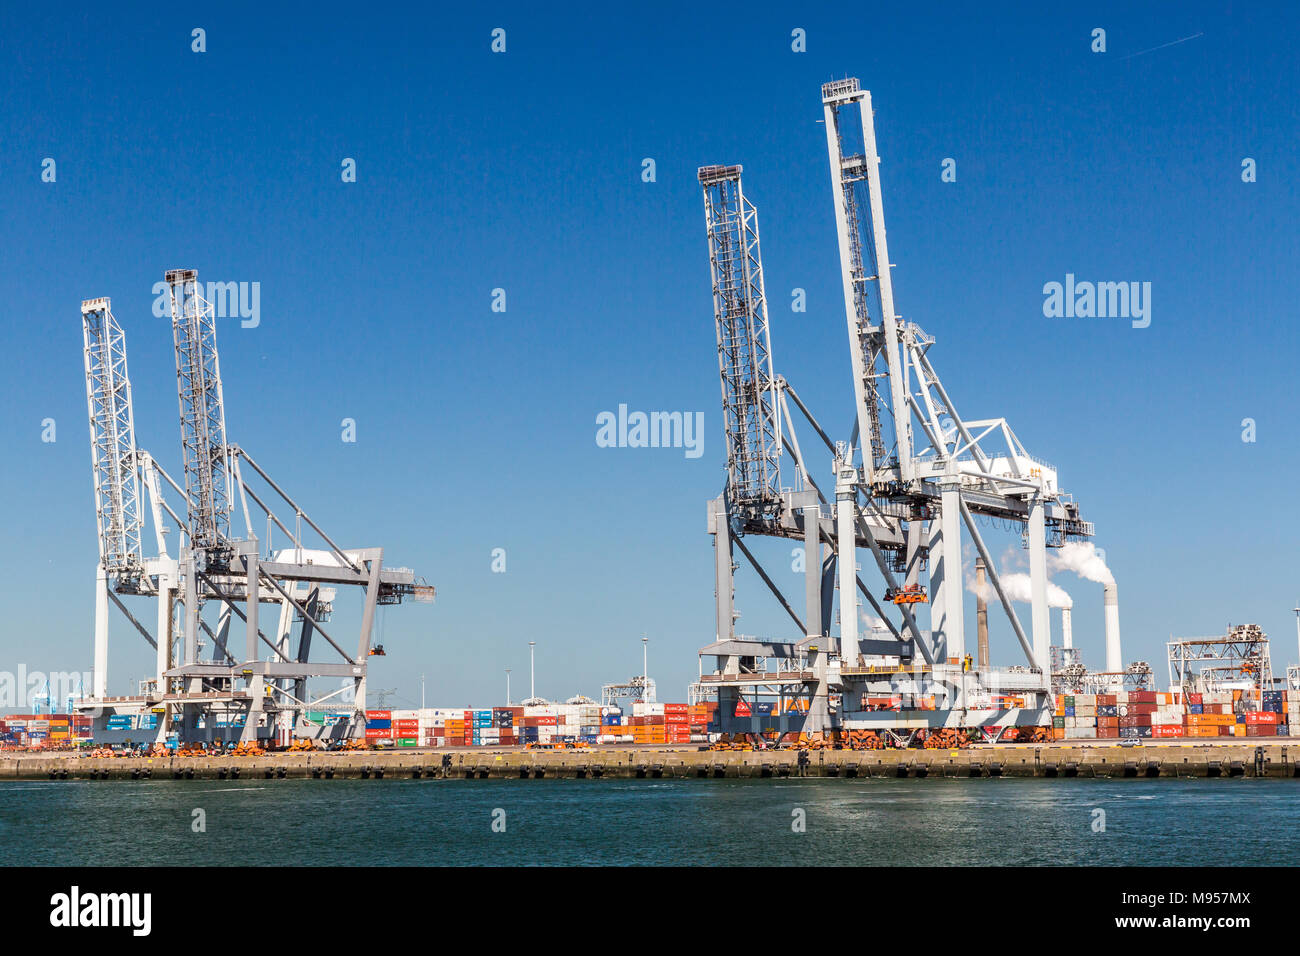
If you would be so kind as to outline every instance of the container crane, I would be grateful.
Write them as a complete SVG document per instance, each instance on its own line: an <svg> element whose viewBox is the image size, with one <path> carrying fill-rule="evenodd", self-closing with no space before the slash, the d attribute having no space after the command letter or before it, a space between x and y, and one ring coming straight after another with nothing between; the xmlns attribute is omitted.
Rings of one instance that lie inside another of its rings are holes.
<svg viewBox="0 0 1300 956"><path fill-rule="evenodd" d="M245 450L228 441L213 311L192 268L167 270L181 427L184 488L158 467L151 456L136 449L123 334L105 299L86 300L82 307L86 373L100 556L97 578L94 689L81 706L95 709L103 720L117 712L161 712L159 740L175 728L183 740L214 739L236 730L245 744L279 731L287 736L298 713L307 706L307 680L322 677L340 680L340 688L320 701L352 691L353 717L345 731L357 737L364 726L366 673L377 606L404 600L432 601L436 592L410 569L384 567L382 548L341 549ZM107 697L107 601L113 600L157 651L158 675L136 698ZM361 628L353 650L327 627L339 587L356 587L362 594ZM131 614L118 594L152 594L160 601L156 637ZM148 489L158 549L157 558L142 558L140 485ZM163 513L174 521L181 538L177 559L168 555ZM261 605L278 605L279 617L270 637L261 629ZM184 517L173 511L160 491L164 481L185 501ZM339 656L335 661L314 660L311 651L323 641ZM243 647L231 639L235 618L244 623ZM201 660L200 633L211 639L211 660ZM257 512L267 531L264 545L254 530ZM278 531L289 546L273 550L270 536ZM204 613L206 604L218 608L214 621ZM233 528L236 508L243 521L239 533ZM303 524L316 535L317 543L306 540ZM299 624L296 649L290 635Z"/></svg>
<svg viewBox="0 0 1300 956"><path fill-rule="evenodd" d="M876 727L893 718L861 704L877 684L881 657L921 668L943 702L925 720L954 727L999 722L1042 724L1050 713L1049 621L1046 549L1094 533L1058 485L1056 470L1029 455L1005 419L965 420L959 414L929 357L935 339L897 315L887 244L871 96L854 78L824 84L821 90L854 396L853 428L847 440L833 441L773 366L755 210L741 187L742 166L701 166L728 456L726 485L709 507L709 531L714 536L717 640L700 651L717 659L716 673L702 678L717 685L725 730L750 730L750 721L725 726L740 690L757 687L784 697L811 689L812 705L798 729L816 732L835 727ZM1025 664L1005 669L966 667L962 533L974 546L1025 656ZM733 554L739 549L795 623L801 641L737 640L735 633ZM1028 546L1032 594L1030 631L1026 632L1001 584L975 520L980 515L1021 525ZM805 543L805 619L801 619L742 540L748 534L802 537ZM796 437L791 401L832 456L834 487L818 488ZM884 583L882 597L899 617L894 622L856 571L858 549L866 548ZM991 684L1027 699L1025 707L1003 712L971 702ZM884 625L868 635L859 634L859 594ZM794 490L780 486L781 454L795 459ZM839 595L839 635L831 638L828 627L836 590ZM929 612L928 629L916 615L924 606Z"/></svg>

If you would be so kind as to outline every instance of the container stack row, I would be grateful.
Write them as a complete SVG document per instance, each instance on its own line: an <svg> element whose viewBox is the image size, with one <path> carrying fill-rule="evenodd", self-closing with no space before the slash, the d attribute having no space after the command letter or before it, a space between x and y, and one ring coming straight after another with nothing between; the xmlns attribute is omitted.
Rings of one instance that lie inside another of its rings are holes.
<svg viewBox="0 0 1300 956"><path fill-rule="evenodd" d="M367 710L365 737L371 743L407 747L511 746L532 744L605 743L672 744L707 738L708 726L716 712L716 703L697 705L635 702L628 714L621 708L590 703L511 706L477 709L428 708L413 710Z"/></svg>
<svg viewBox="0 0 1300 956"><path fill-rule="evenodd" d="M16 714L0 718L0 745L24 747L48 746L52 748L75 746L78 741L89 740L91 736L91 718L77 714Z"/></svg>
<svg viewBox="0 0 1300 956"><path fill-rule="evenodd" d="M1258 694L1244 689L1211 693L1195 693L1140 691L1118 691L1112 694L1082 695L1057 695L1054 721L1054 739L1181 738L1253 737L1284 735L1300 736L1300 690L1271 690Z"/></svg>

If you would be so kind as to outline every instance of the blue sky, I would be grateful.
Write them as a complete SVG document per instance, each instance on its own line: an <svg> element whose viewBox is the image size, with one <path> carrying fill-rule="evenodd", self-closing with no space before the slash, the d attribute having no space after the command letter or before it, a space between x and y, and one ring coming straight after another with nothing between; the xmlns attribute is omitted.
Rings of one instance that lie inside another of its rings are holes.
<svg viewBox="0 0 1300 956"><path fill-rule="evenodd" d="M431 706L500 703L506 666L526 686L529 639L538 641L538 693L565 697L638 672L643 631L663 697L683 698L699 646L713 638L711 554L703 507L722 482L721 420L698 165L739 162L760 218L776 365L834 432L848 427L852 395L818 86L854 74L873 92L898 310L939 339L931 355L965 417L1006 416L1032 453L1053 463L1092 521L1119 582L1126 659L1147 658L1163 677L1166 637L1219 633L1227 622L1257 621L1274 637L1277 666L1295 659L1297 430L1292 376L1297 353L1297 14L1261 4L1116 4L834 15L771 6L710 19L696 5L461 8L418 4L408 12L238 3L3 10L0 156L0 438L7 453L0 488L9 506L0 558L0 669L89 670L95 552L79 324L80 299L107 294L128 337L139 443L180 474L171 330L151 314L152 288L167 267L196 267L201 279L261 283L260 325L218 324L229 431L344 546L377 545L439 586L438 604L389 609L372 682L416 701L423 672ZM1121 319L1044 319L1042 285L1065 277L1152 282L1152 326L1138 331ZM705 412L705 450L597 448L595 417L618 407ZM116 621L109 688L120 693L150 669L150 648ZM1075 640L1101 665L1100 587L1061 577L1075 598ZM742 631L785 634L789 623L752 575L741 572ZM995 659L1016 663L1009 629L994 629ZM792 288L807 289L808 312L789 311ZM940 182L943 158L957 159L957 183ZM507 573L491 573L491 550L506 548ZM340 182L342 158L356 158L357 182ZM1257 160L1258 182L1241 182L1242 158ZM357 443L340 441L342 419L357 420ZM206 29L207 53L191 52L192 28ZM807 30L807 53L791 52L792 29ZM757 542L779 569L789 549ZM506 53L489 51L494 27L506 29ZM41 182L42 158L56 159L57 182ZM492 289L506 289L507 312L491 312ZM1090 52L1095 27L1107 30L1107 52ZM641 182L643 158L656 160L657 182ZM57 441L41 442L43 419L56 419ZM1257 421L1257 442L1240 440L1246 417Z"/></svg>

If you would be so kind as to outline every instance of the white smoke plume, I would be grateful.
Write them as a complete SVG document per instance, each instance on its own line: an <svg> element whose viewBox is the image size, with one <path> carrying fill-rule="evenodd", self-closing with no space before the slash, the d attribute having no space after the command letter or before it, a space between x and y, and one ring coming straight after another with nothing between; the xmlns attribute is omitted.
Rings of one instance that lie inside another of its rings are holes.
<svg viewBox="0 0 1300 956"><path fill-rule="evenodd" d="M1052 570L1068 570L1083 579L1104 584L1114 584L1114 577L1106 565L1101 553L1091 542L1068 542L1058 549L1053 549L1049 556L1049 564Z"/></svg>
<svg viewBox="0 0 1300 956"><path fill-rule="evenodd" d="M966 582L966 587L968 591L987 602L992 602L996 600L996 593L988 579L987 574L981 587L978 582L973 565L963 569L963 578Z"/></svg>
<svg viewBox="0 0 1300 956"><path fill-rule="evenodd" d="M1022 572L1013 572L1000 574L1000 582L1009 599L1017 602L1032 603L1032 585L1030 576ZM1072 608L1073 602L1069 594L1060 587L1049 581L1047 585L1047 595L1049 607L1060 608Z"/></svg>
<svg viewBox="0 0 1300 956"><path fill-rule="evenodd" d="M865 625L868 630L887 630L887 626L884 620L869 613L864 610L860 610L859 615L861 624Z"/></svg>

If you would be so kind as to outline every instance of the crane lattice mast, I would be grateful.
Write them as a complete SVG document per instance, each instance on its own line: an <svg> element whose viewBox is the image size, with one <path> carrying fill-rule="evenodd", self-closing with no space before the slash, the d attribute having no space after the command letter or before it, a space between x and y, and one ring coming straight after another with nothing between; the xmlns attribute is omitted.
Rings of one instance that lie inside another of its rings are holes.
<svg viewBox="0 0 1300 956"><path fill-rule="evenodd" d="M178 381L184 475L191 548L205 552L209 560L219 565L227 564L230 517L233 503L230 452L227 441L214 316L211 304L202 298L194 269L176 269L165 272L165 281L169 285Z"/></svg>
<svg viewBox="0 0 1300 956"><path fill-rule="evenodd" d="M128 375L124 332L112 314L109 298L96 298L82 302L84 356L94 487L101 564L110 577L130 579L139 575L142 566L140 497L130 380Z"/></svg>
<svg viewBox="0 0 1300 956"><path fill-rule="evenodd" d="M781 508L779 464L782 434L777 410L777 385L772 366L769 329L755 207L745 198L741 178L742 166L704 166L698 174L704 195L727 453L728 491L735 506L756 516L771 517Z"/></svg>

